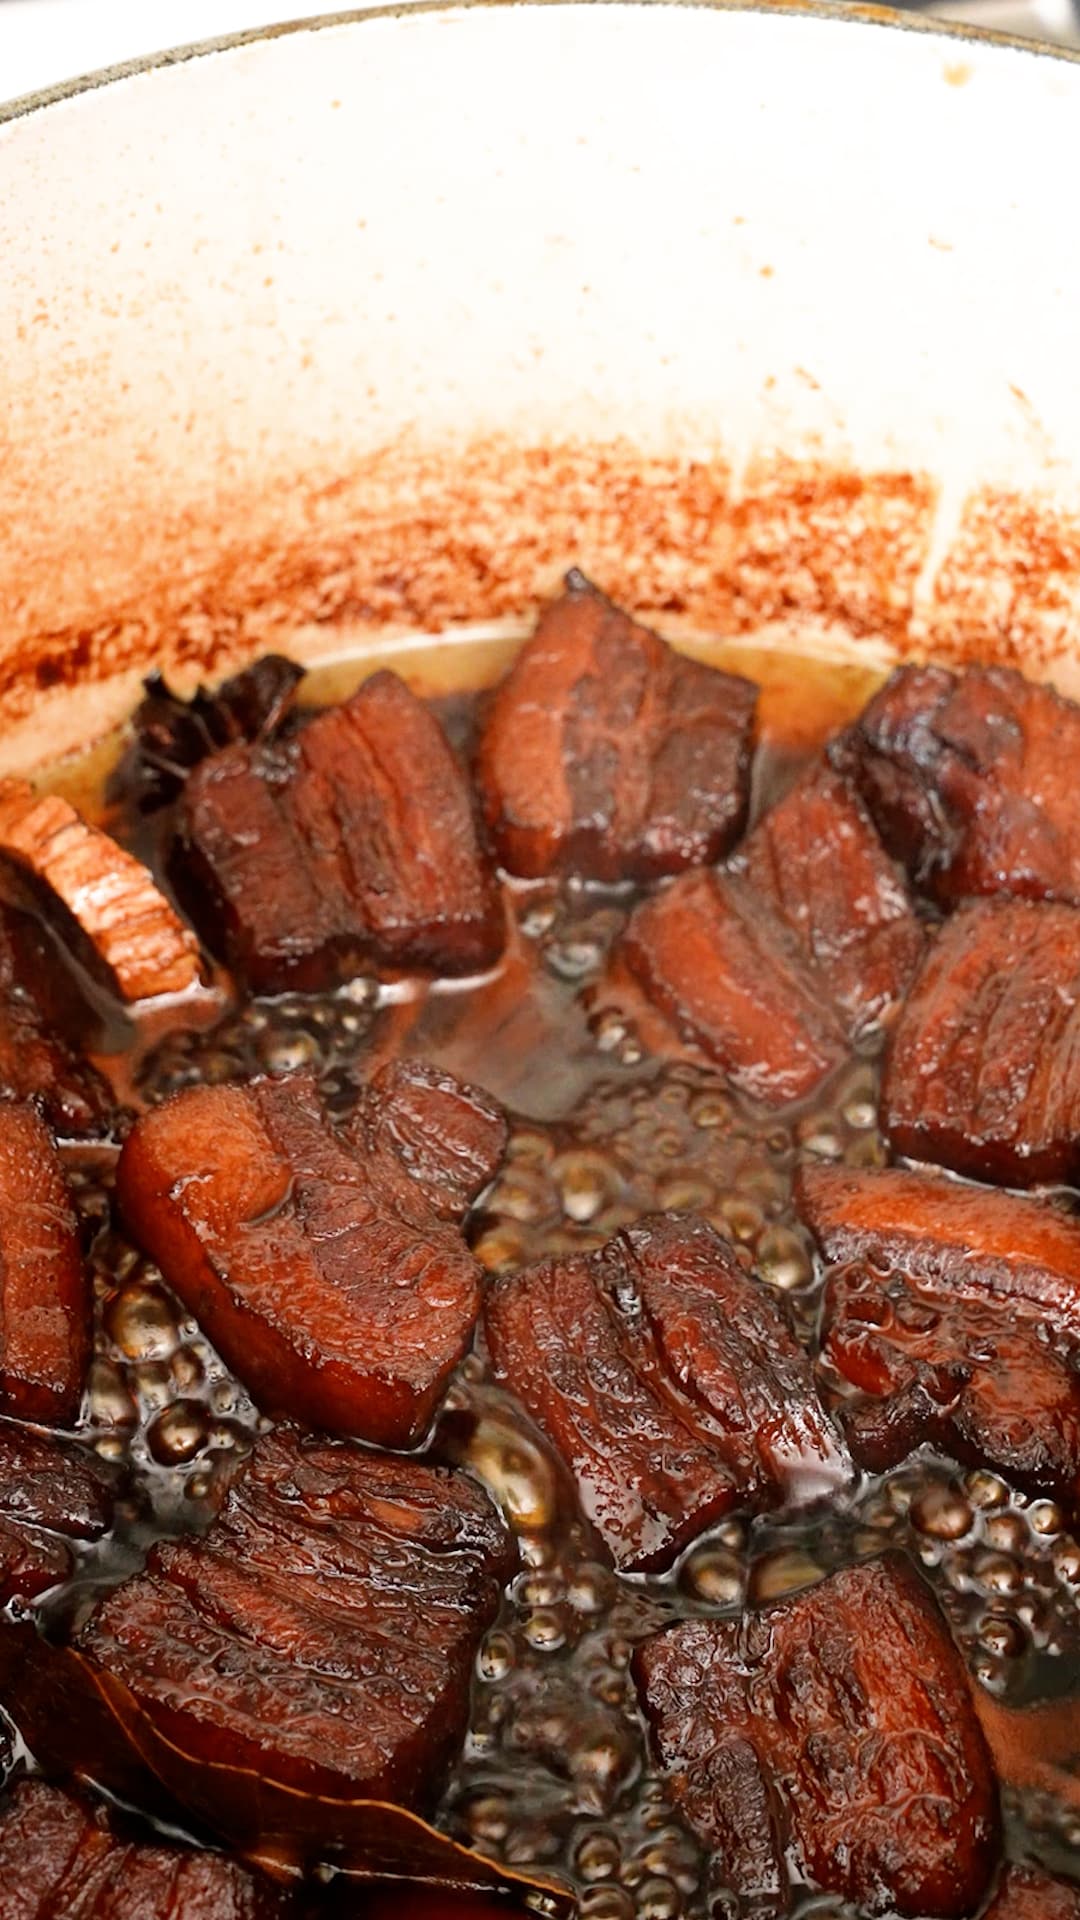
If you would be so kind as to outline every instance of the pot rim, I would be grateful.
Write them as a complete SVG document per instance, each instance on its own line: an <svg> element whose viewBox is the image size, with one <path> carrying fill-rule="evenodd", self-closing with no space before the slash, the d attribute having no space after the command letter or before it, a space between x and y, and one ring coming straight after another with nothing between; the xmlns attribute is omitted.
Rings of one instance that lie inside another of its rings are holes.
<svg viewBox="0 0 1080 1920"><path fill-rule="evenodd" d="M379 20L455 11L507 11L517 7L626 5L627 0L385 0L381 5L338 11L246 29L133 58L0 103L0 127L122 80L289 35ZM991 45L1080 67L1080 48L879 5L839 0L628 0L643 9L665 7L722 13L755 13L777 17L809 17L926 35L976 46Z"/></svg>

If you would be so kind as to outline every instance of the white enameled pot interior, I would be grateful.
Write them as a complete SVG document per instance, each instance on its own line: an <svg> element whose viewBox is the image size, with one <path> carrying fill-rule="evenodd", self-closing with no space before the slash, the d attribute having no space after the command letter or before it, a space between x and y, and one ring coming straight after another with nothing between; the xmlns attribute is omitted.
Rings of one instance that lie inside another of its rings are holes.
<svg viewBox="0 0 1080 1920"><path fill-rule="evenodd" d="M619 4L508 4L355 18L268 36L149 69L20 113L0 125L0 754L12 767L81 742L122 713L147 665L210 675L270 644L313 657L457 625L519 619L571 561L666 626L771 635L796 646L1007 658L1080 685L1080 241L1069 203L1080 172L1080 63L1009 45L803 10Z"/></svg>

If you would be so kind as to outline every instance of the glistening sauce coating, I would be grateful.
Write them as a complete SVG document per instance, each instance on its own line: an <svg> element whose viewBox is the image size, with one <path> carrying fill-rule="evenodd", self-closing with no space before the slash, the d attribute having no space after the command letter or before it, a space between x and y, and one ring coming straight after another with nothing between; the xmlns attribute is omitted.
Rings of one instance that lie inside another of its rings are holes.
<svg viewBox="0 0 1080 1920"><path fill-rule="evenodd" d="M649 1754L629 1670L636 1647L666 1623L700 1617L737 1618L743 1609L811 1586L832 1569L903 1546L925 1569L999 1728L995 1755L1012 1742L1014 1787L1006 1793L1008 1854L1080 1873L1080 1785L1068 1778L1080 1625L1080 1551L1053 1501L1021 1497L994 1474L923 1455L880 1478L865 1476L809 1519L728 1517L687 1549L669 1576L619 1577L604 1562L580 1515L566 1472L508 1392L493 1383L481 1334L455 1379L430 1443L437 1456L461 1461L489 1484L513 1522L523 1561L478 1656L469 1733L442 1800L439 1823L472 1846L519 1869L535 1867L567 1877L591 1920L675 1920L707 1912L703 1854L676 1812ZM607 959L637 900L633 890L542 880L507 885L514 930L504 961L489 980L392 992L362 978L335 992L242 1002L219 1019L186 1024L179 1006L151 1032L129 1028L126 1052L99 1059L132 1106L155 1103L181 1087L305 1069L315 1074L332 1109L344 1114L375 1064L402 1051L431 1059L488 1089L507 1109L512 1127L505 1165L470 1221L470 1239L485 1269L498 1276L536 1259L593 1250L650 1211L686 1211L710 1220L765 1281L788 1299L801 1340L814 1343L822 1269L791 1202L798 1157L875 1169L889 1157L877 1127L878 1055L857 1050L809 1100L769 1111L738 1098L717 1069L661 1051L648 1016L629 1009L606 985ZM76 1577L47 1603L54 1620L76 1617L89 1590L127 1575L154 1536L180 1532L203 1510L218 1463L247 1448L258 1421L252 1404L150 1266L126 1240L113 1215L110 1154L65 1150L81 1211L95 1224L95 1356L81 1427L105 1460L130 1463L150 1504L84 1553ZM861 708L874 682L868 672L737 647L707 657L764 683L763 742L754 768L753 811L782 792L819 743ZM464 742L475 720L470 689L491 677L492 654L464 647L442 654L457 690L406 655L400 669L435 694L451 737ZM156 861L158 837L121 796L107 811L111 831ZM793 1884L789 1911L832 1916L853 1911ZM303 697L339 697L352 667Z"/></svg>

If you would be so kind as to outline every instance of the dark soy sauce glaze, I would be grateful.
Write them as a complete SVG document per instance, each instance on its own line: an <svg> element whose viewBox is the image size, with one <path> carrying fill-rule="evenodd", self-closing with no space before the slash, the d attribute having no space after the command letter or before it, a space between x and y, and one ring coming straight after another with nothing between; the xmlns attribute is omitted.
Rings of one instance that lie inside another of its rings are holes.
<svg viewBox="0 0 1080 1920"><path fill-rule="evenodd" d="M522 1564L478 1659L470 1732L437 1814L454 1836L511 1865L567 1877L591 1920L665 1920L704 1915L701 1856L650 1767L628 1669L634 1643L674 1617L737 1611L807 1585L833 1567L899 1544L917 1559L941 1599L977 1683L1006 1707L1045 1702L1039 1723L1060 1731L1073 1715L1080 1646L1080 1551L1052 1502L1019 1498L998 1477L924 1456L799 1521L731 1519L695 1543L665 1579L616 1578L577 1510L567 1475L509 1396L490 1385L481 1338L457 1377L430 1441L435 1453L465 1462L499 1497L519 1536ZM501 1274L541 1255L598 1246L621 1226L656 1207L703 1213L790 1303L801 1338L813 1345L821 1272L791 1208L791 1177L800 1155L877 1167L887 1158L876 1124L876 1050L852 1058L813 1102L767 1114L737 1099L719 1075L688 1055L665 1058L602 983L606 956L636 897L632 892L543 883L506 888L514 931L505 963L493 980L446 989L358 980L333 995L244 1002L192 1024L181 1006L152 1035L130 1029L104 1063L124 1101L138 1107L192 1083L313 1068L332 1109L346 1112L373 1066L399 1050L428 1056L485 1085L509 1108L512 1132L506 1164L471 1221L470 1238L484 1266ZM214 1472L248 1447L259 1420L251 1401L112 1218L110 1151L65 1151L94 1242L96 1352L82 1416L83 1438L132 1471L113 1536L83 1553L74 1581L48 1598L44 1614L55 1629L138 1563L153 1537L204 1524ZM861 705L873 682L866 670L815 668L773 655L755 778L755 812L781 793L827 732ZM1070 1807L1037 1786L1021 1764L1006 1803L1010 1852L1080 1876L1080 1782ZM120 791L107 825L159 869L168 816L142 820ZM394 1893L374 1898L370 1913L482 1915L497 1907ZM474 700L461 695L436 702L452 738L467 749ZM790 1913L836 1916L851 1910L793 1886ZM344 1910L333 1895L314 1892L312 1912ZM760 674L763 655L720 662ZM369 1896L353 1892L344 1911L367 1913Z"/></svg>

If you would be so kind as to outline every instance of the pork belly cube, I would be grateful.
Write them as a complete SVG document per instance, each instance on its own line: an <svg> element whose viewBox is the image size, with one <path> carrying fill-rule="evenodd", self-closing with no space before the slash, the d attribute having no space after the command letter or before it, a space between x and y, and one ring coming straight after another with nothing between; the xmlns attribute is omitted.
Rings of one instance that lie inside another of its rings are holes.
<svg viewBox="0 0 1080 1920"><path fill-rule="evenodd" d="M422 1060L406 1059L385 1066L363 1092L346 1132L358 1151L381 1158L391 1153L421 1188L435 1213L443 1220L459 1224L498 1171L506 1149L509 1128L501 1107L482 1089L463 1083L451 1074Z"/></svg>
<svg viewBox="0 0 1080 1920"><path fill-rule="evenodd" d="M182 993L197 984L201 970L196 940L154 881L149 870L102 831L86 823L68 801L55 794L38 795L28 782L10 779L0 782L0 883L6 892L15 887L18 905L29 899L55 918L62 937L71 942L78 956L125 1003Z"/></svg>
<svg viewBox="0 0 1080 1920"><path fill-rule="evenodd" d="M789 927L826 986L830 1002L851 1034L883 1020L903 999L923 952L924 934L903 874L886 852L866 810L846 779L822 762L811 766L786 796L762 817L737 859L757 898L773 907Z"/></svg>
<svg viewBox="0 0 1080 1920"><path fill-rule="evenodd" d="M110 1131L115 1118L112 1091L101 1074L75 1052L57 1030L51 1001L57 997L43 990L42 969L55 963L29 917L0 904L0 1099L33 1100L57 1134L66 1137L99 1136Z"/></svg>
<svg viewBox="0 0 1080 1920"><path fill-rule="evenodd" d="M182 1758L171 1784L182 1799L236 1841L230 1775L254 1773L269 1807L275 1792L296 1795L292 1818L333 1832L345 1805L369 1799L418 1808L435 1802L447 1761L465 1734L474 1657L516 1562L514 1543L485 1492L461 1472L374 1453L282 1427L259 1439L206 1536L160 1541L151 1551L144 1570L107 1595L75 1637L78 1651L113 1689L120 1686L150 1728Z"/></svg>
<svg viewBox="0 0 1080 1920"><path fill-rule="evenodd" d="M797 1171L795 1203L831 1264L868 1259L883 1266L902 1266L921 1284L964 1274L981 1290L1063 1320L1073 1317L1080 1297L1080 1222L1051 1205L1030 1198L997 1192L932 1173L895 1168L862 1172L837 1165L806 1163Z"/></svg>
<svg viewBox="0 0 1080 1920"><path fill-rule="evenodd" d="M0 1606L16 1599L31 1601L70 1576L75 1566L72 1543L97 1540L110 1528L112 1509L111 1475L101 1461L75 1443L38 1433L11 1420L0 1419Z"/></svg>
<svg viewBox="0 0 1080 1920"><path fill-rule="evenodd" d="M296 777L291 788L292 812L305 844L317 852L323 870L331 869L376 958L393 967L450 974L478 973L494 963L503 945L503 916L497 885L480 849L469 785L437 719L395 674L380 671L346 705L326 711L298 737Z"/></svg>
<svg viewBox="0 0 1080 1920"><path fill-rule="evenodd" d="M1040 1869L1021 1866L1009 1866L1004 1872L998 1889L985 1914L985 1920L1080 1920L1080 1887L1054 1878Z"/></svg>
<svg viewBox="0 0 1080 1920"><path fill-rule="evenodd" d="M59 1156L44 1122L33 1106L0 1100L0 1410L26 1420L70 1425L78 1410L91 1347L90 1283L80 1247L77 1219Z"/></svg>
<svg viewBox="0 0 1080 1920"><path fill-rule="evenodd" d="M653 632L629 618L574 570L558 600L549 605L488 705L475 764L485 815L502 863L510 872L531 878L562 872L606 882L652 878L718 859L736 839L745 823L757 689L750 682L680 655Z"/></svg>
<svg viewBox="0 0 1080 1920"><path fill-rule="evenodd" d="M741 1268L727 1243L704 1221L668 1214L647 1219L620 1233L598 1252L545 1261L499 1282L486 1302L486 1329L493 1366L565 1460L575 1479L584 1512L623 1571L663 1570L692 1538L736 1506L757 1509L812 1500L837 1487L847 1477L846 1453L816 1397L810 1364L774 1298Z"/></svg>
<svg viewBox="0 0 1080 1920"><path fill-rule="evenodd" d="M177 806L178 838L170 856L170 871L179 894L210 947L254 993L273 993L292 988L314 991L333 984L359 966L359 939L350 946L350 928L338 892L321 870L315 850L308 847L293 822L288 794L289 761L264 749L236 744L202 761L187 780Z"/></svg>
<svg viewBox="0 0 1080 1920"><path fill-rule="evenodd" d="M1080 1485L1080 1224L1041 1202L960 1184L944 1177L893 1170L857 1173L831 1166L805 1166L797 1178L796 1202L833 1266L823 1304L822 1359L827 1375L855 1394L841 1405L852 1452L871 1471L886 1471L922 1444L931 1443L966 1463L993 1466L1029 1492L1053 1494L1076 1511Z"/></svg>
<svg viewBox="0 0 1080 1920"><path fill-rule="evenodd" d="M451 1372L467 1351L481 1303L482 1273L455 1226L441 1217L391 1146L356 1151L329 1123L310 1075L186 1090L139 1119L125 1144L117 1170L117 1197L128 1225L230 1366L265 1410L387 1446L409 1447L423 1439Z"/></svg>
<svg viewBox="0 0 1080 1920"><path fill-rule="evenodd" d="M691 1041L723 1069L740 1092L771 1107L809 1097L848 1055L844 1026L829 1000L827 984L809 964L798 938L766 899L757 895L743 876L710 871L685 875L640 905L632 915L621 944L621 959L683 1040Z"/></svg>
<svg viewBox="0 0 1080 1920"><path fill-rule="evenodd" d="M1075 1334L1047 1333L1036 1315L1007 1315L1000 1301L953 1300L944 1292L911 1287L901 1273L884 1280L874 1268L855 1265L840 1269L828 1282L823 1305L823 1362L833 1375L866 1397L840 1408L854 1456L868 1471L884 1472L927 1443L967 1464L992 1466L1029 1492L1055 1495L1075 1513L1080 1495L1080 1343Z"/></svg>
<svg viewBox="0 0 1080 1920"><path fill-rule="evenodd" d="M1013 1186L1075 1180L1080 1170L1080 908L1047 902L987 899L958 910L937 934L893 1035L882 1091L881 1121L895 1151L915 1159L934 1161L967 1175Z"/></svg>
<svg viewBox="0 0 1080 1920"><path fill-rule="evenodd" d="M210 943L254 991L321 990L372 964L394 971L460 975L484 971L499 959L505 934L500 891L480 847L469 784L435 716L395 675L383 671L370 678L349 702L323 712L282 747L236 744L205 760L190 775L179 805L179 839L172 864Z"/></svg>
<svg viewBox="0 0 1080 1920"><path fill-rule="evenodd" d="M764 816L726 870L685 875L636 909L621 946L621 958L674 1028L723 1068L739 1091L770 1106L807 1097L836 1069L862 1031L889 1016L903 997L922 952L924 936L905 883L848 783L826 766L816 765Z"/></svg>
<svg viewBox="0 0 1080 1920"><path fill-rule="evenodd" d="M998 1861L999 1819L995 1779L958 1653L936 1604L911 1567L895 1555L836 1572L817 1586L743 1620L691 1619L664 1630L635 1653L635 1677L656 1752L676 1807L711 1855L712 1891L729 1890L753 1913L782 1914L789 1910L788 1873L850 1901L861 1912L946 1920L975 1913Z"/></svg>
<svg viewBox="0 0 1080 1920"><path fill-rule="evenodd" d="M833 751L836 762L851 771L890 851L903 861L918 886L946 906L968 896L1006 892L1030 898L1053 898L1080 904L1080 798L1072 771L1080 761L1080 707L1005 667L970 667L957 674L940 667L907 667L898 669Z"/></svg>
<svg viewBox="0 0 1080 1920"><path fill-rule="evenodd" d="M15 1785L0 1813L0 1913L4 1920L282 1920L298 1912L294 1897L254 1877L243 1867L219 1854L122 1838L108 1822L104 1812L38 1778L24 1778Z"/></svg>

